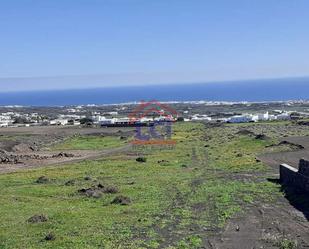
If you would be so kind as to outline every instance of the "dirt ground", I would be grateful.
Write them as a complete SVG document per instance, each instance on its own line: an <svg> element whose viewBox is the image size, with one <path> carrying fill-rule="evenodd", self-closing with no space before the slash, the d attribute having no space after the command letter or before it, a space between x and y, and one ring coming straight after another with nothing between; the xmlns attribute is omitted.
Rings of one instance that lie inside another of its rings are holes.
<svg viewBox="0 0 309 249"><path fill-rule="evenodd" d="M70 137L78 135L99 135L118 136L127 135L132 133L132 128L85 128L75 127L48 126L44 127L31 127L9 128L0 128L0 173L4 173L13 172L18 170L49 166L77 162L87 159L95 159L109 155L122 152L128 150L129 145L119 148L99 150L71 150L59 151L55 150L51 151L47 148L61 142Z"/></svg>
<svg viewBox="0 0 309 249"><path fill-rule="evenodd" d="M281 198L280 201L273 205L263 205L253 206L246 210L245 214L241 214L237 217L230 220L220 235L213 238L209 239L209 246L205 248L229 249L274 248L282 248L279 246L275 246L274 243L285 237L292 241L298 241L297 248L309 248L309 235L308 237L309 224L304 214L300 211L294 208L285 198Z"/></svg>
<svg viewBox="0 0 309 249"><path fill-rule="evenodd" d="M278 201L269 205L261 203L256 203L248 208L244 213L240 214L236 217L231 219L220 234L209 238L208 243L204 248L229 249L267 248L294 248L296 247L283 247L283 245L275 245L275 241L279 241L284 238L296 242L298 248L309 248L309 196L298 193L291 189L282 188L285 196L280 197ZM279 176L279 165L282 163L287 163L297 168L300 157L309 159L309 136L303 137L292 137L282 138L281 141L285 141L294 145L301 145L302 149L289 152L281 152L264 154L258 157L262 161L272 167L272 174L270 174L268 180L278 182Z"/></svg>
<svg viewBox="0 0 309 249"><path fill-rule="evenodd" d="M285 152L270 153L259 156L259 159L265 163L277 169L280 164L285 163L297 168L298 166L299 160L302 158L309 160L309 136L304 136L302 137L294 137L282 138L281 141L283 142L287 142L303 148L301 148L293 151Z"/></svg>
<svg viewBox="0 0 309 249"><path fill-rule="evenodd" d="M202 248L217 249L227 249L280 248L280 246L275 246L274 242L278 241L282 238L287 238L293 241L297 241L297 248L309 248L309 210L306 203L309 203L306 196L301 200L295 200L292 193L285 189L286 195L279 198L278 202L266 205L258 202L253 204L237 216L229 220L225 228L220 231L200 231L206 237ZM26 127L24 128L9 128L0 130L0 149L4 150L11 155L29 158L21 163L4 163L0 165L0 173L4 173L13 172L18 170L49 166L75 162L87 159L94 159L106 156L115 153L120 153L129 149L129 145L114 149L109 149L97 151L84 150L64 151L49 151L45 149L51 145L62 141L66 138L75 135L114 134L125 134L130 133L132 129L114 128L78 128L72 127L68 128L60 127ZM277 181L279 177L278 172L279 164L286 163L296 167L300 158L305 158L309 159L309 137L286 137L281 140L304 148L293 151L287 152L272 153L261 155L257 158L272 167L272 171L267 176L270 181ZM161 231L163 237L165 237L168 243L170 238L168 229ZM182 206L180 198L174 206ZM194 150L192 154L192 162L196 161ZM256 177L257 175L248 173L246 177ZM191 183L194 185L199 183L200 178ZM31 158L34 154L40 159ZM6 141L6 138L15 138L12 140ZM67 155L61 154L59 157L59 153L67 153Z"/></svg>

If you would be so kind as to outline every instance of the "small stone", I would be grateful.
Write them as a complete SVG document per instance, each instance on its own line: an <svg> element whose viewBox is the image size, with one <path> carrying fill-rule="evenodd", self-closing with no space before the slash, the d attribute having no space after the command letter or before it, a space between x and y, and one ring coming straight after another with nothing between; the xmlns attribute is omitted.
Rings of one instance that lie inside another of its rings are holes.
<svg viewBox="0 0 309 249"><path fill-rule="evenodd" d="M53 233L50 233L46 235L44 239L47 241L51 241L55 240L56 237L55 236Z"/></svg>
<svg viewBox="0 0 309 249"><path fill-rule="evenodd" d="M140 157L136 158L136 161L141 163L145 163L147 160L147 158L143 157Z"/></svg>

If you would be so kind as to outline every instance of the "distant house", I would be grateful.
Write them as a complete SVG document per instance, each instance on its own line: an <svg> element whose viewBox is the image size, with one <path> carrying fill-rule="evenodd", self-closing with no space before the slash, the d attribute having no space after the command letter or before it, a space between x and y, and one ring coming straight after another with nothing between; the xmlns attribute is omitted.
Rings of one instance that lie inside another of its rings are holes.
<svg viewBox="0 0 309 249"><path fill-rule="evenodd" d="M92 116L91 115L91 119L92 119L94 123L100 123L100 122L105 120L106 118L103 116L97 114Z"/></svg>
<svg viewBox="0 0 309 249"><path fill-rule="evenodd" d="M50 125L67 125L69 121L68 119L54 119L56 120L51 120L50 123Z"/></svg>
<svg viewBox="0 0 309 249"><path fill-rule="evenodd" d="M235 115L237 116L233 116L228 119L227 120L228 123L241 123L254 122L253 118L252 120L252 115Z"/></svg>
<svg viewBox="0 0 309 249"><path fill-rule="evenodd" d="M116 111L110 111L112 112L107 112L104 114L111 116L117 116L118 114L118 112Z"/></svg>
<svg viewBox="0 0 309 249"><path fill-rule="evenodd" d="M100 125L103 126L110 126L114 124L115 123L115 119L114 118L110 119L104 118L105 119L101 119L99 122Z"/></svg>
<svg viewBox="0 0 309 249"><path fill-rule="evenodd" d="M290 114L288 113L283 113L278 115L277 116L277 120L290 120L291 118Z"/></svg>
<svg viewBox="0 0 309 249"><path fill-rule="evenodd" d="M205 115L196 114L192 116L191 120L194 121L211 121L212 119L213 118L209 117L206 115Z"/></svg>
<svg viewBox="0 0 309 249"><path fill-rule="evenodd" d="M258 114L258 121L265 121L269 120L269 113L267 112L264 114Z"/></svg>
<svg viewBox="0 0 309 249"><path fill-rule="evenodd" d="M9 125L9 123L5 121L0 121L0 127L8 127Z"/></svg>
<svg viewBox="0 0 309 249"><path fill-rule="evenodd" d="M131 122L129 118L123 117L125 118L115 118L107 119L109 118L102 119L99 123L100 125L104 127L105 126L110 127L108 126L117 127L123 127L132 126L135 124Z"/></svg>

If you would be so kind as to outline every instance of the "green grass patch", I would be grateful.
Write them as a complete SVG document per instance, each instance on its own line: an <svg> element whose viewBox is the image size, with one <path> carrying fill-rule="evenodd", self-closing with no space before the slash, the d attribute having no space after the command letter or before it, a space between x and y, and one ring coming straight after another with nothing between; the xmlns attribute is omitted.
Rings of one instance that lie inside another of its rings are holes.
<svg viewBox="0 0 309 249"><path fill-rule="evenodd" d="M126 144L126 140L122 139L121 140L119 136L76 136L66 140L63 142L52 147L53 150L100 150L109 148L113 148L125 145Z"/></svg>
<svg viewBox="0 0 309 249"><path fill-rule="evenodd" d="M94 161L85 161L60 167L44 168L0 175L1 202L0 211L0 248L104 248L108 249L121 248L159 248L164 239L158 230L165 229L183 235L179 241L175 241L169 248L198 248L203 244L200 235L188 233L190 227L197 225L203 227L223 227L228 219L257 201L271 202L281 193L278 185L265 181L255 182L253 178L244 179L236 176L241 173L266 172L268 168L254 159L256 155L264 151L266 146L273 141L258 140L251 137L235 135L235 126L208 128L201 124L184 122L173 125L173 137L177 142L173 148L152 147L136 149L123 154L110 156ZM97 150L122 146L128 142L116 136L76 136L52 148L59 150L71 150L78 149ZM82 188L88 188L99 183L120 188L118 194L104 194L100 199L85 197L77 192ZM131 204L127 206L113 205L112 200L119 194L131 198ZM48 215L48 222L33 224L28 223L27 219L36 214ZM46 176L51 180L45 184L39 184L34 181L41 176ZM44 237L51 232L56 236L54 241L45 241ZM136 161L136 157L145 157L146 161L142 163ZM73 185L65 185L68 180L75 180ZM85 176L91 177L86 181Z"/></svg>

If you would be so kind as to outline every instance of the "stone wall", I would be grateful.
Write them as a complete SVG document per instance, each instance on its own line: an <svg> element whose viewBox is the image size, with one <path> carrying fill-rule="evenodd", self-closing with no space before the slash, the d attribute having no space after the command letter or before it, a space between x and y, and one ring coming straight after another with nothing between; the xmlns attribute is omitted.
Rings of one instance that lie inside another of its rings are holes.
<svg viewBox="0 0 309 249"><path fill-rule="evenodd" d="M280 167L280 180L283 185L290 186L294 187L301 190L309 192L309 162L303 159L301 159L299 163L299 167L298 171L297 169L286 164L281 164Z"/></svg>

